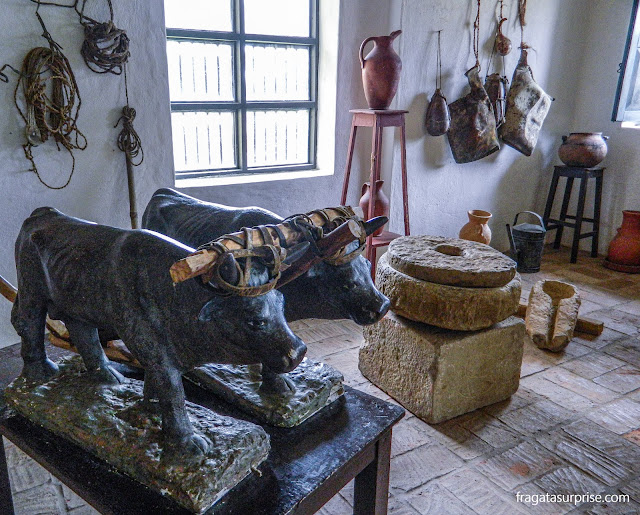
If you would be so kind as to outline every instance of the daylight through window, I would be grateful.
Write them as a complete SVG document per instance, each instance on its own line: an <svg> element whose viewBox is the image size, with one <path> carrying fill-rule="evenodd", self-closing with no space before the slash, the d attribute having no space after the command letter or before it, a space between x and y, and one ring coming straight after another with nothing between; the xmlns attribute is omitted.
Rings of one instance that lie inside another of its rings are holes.
<svg viewBox="0 0 640 515"><path fill-rule="evenodd" d="M315 168L315 143L316 135L318 32L317 0L165 0L165 12L174 160L176 176L182 178L310 169Z"/></svg>

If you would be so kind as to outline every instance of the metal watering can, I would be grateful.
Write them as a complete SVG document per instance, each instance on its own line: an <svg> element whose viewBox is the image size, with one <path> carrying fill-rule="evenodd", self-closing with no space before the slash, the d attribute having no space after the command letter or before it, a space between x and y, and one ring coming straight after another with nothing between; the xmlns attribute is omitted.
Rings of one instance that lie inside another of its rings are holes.
<svg viewBox="0 0 640 515"><path fill-rule="evenodd" d="M513 226L506 224L513 259L517 261L517 271L525 273L534 273L540 271L540 265L546 232L542 218L537 213L529 211L524 211L517 214L514 219ZM525 213L535 216L539 220L540 224L523 223L516 225L519 215Z"/></svg>

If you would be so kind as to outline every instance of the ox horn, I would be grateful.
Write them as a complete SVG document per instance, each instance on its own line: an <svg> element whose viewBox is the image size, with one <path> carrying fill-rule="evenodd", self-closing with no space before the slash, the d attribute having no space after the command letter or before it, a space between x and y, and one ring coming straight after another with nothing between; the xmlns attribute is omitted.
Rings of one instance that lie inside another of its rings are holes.
<svg viewBox="0 0 640 515"><path fill-rule="evenodd" d="M280 280L278 282L278 288L292 281L307 271L314 265L323 260L325 256L329 256L334 254L355 240L360 240L363 235L364 230L363 223L350 219L341 225L323 238L316 242L317 250L309 248L301 258L296 261L295 265L290 267L282 273Z"/></svg>
<svg viewBox="0 0 640 515"><path fill-rule="evenodd" d="M364 228L367 236L369 236L375 232L376 230L385 225L388 221L388 217L384 216L378 216L364 222Z"/></svg>

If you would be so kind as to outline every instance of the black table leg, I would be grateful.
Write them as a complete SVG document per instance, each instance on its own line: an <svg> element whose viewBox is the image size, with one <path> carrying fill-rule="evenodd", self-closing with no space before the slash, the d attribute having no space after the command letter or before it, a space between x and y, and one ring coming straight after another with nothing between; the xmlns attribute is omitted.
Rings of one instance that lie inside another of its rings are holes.
<svg viewBox="0 0 640 515"><path fill-rule="evenodd" d="M596 177L595 194L594 204L593 229L594 234L592 238L592 246L591 257L598 257L598 251L599 237L600 221L601 201L602 191L603 175L599 175L601 176Z"/></svg>
<svg viewBox="0 0 640 515"><path fill-rule="evenodd" d="M582 178L580 181L580 187L577 210L576 217L576 224L574 232L571 254L570 263L577 263L577 257L582 226L587 185L587 178Z"/></svg>
<svg viewBox="0 0 640 515"><path fill-rule="evenodd" d="M557 187L559 180L559 174L555 168L554 171L546 203L543 219L545 226L548 224L548 220L550 217L552 208L556 193Z"/></svg>
<svg viewBox="0 0 640 515"><path fill-rule="evenodd" d="M10 515L14 515L14 510L10 483L6 458L3 442L3 439L0 435L0 513Z"/></svg>
<svg viewBox="0 0 640 515"><path fill-rule="evenodd" d="M379 439L376 445L376 458L364 469L355 477L354 492L354 515L387 515L389 480L389 473L391 449L391 430Z"/></svg>
<svg viewBox="0 0 640 515"><path fill-rule="evenodd" d="M573 177L566 177L566 185L560 214L559 219L562 223L565 221L570 200L574 179ZM552 248L558 249L560 245L564 228L561 224L557 229L556 233L556 237Z"/></svg>

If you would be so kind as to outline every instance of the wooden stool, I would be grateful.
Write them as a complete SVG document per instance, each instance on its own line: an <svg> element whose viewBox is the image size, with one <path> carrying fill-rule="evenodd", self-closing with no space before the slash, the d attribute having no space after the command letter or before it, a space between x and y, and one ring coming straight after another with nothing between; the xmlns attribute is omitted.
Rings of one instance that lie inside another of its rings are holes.
<svg viewBox="0 0 640 515"><path fill-rule="evenodd" d="M402 185L404 217L404 229L405 235L410 235L407 183L406 160L405 121L405 110L382 110L356 109L350 111L353 115L341 200L341 204L345 206L357 130L360 126L373 128L372 139L371 169L370 174L371 194L368 212L364 214L367 219L373 218L376 199L376 190L373 186L380 178L382 146L382 132L384 127L400 127ZM372 263L371 274L375 280L376 261L376 248L387 245L401 235L384 230L379 236L368 236L366 246L366 257Z"/></svg>
<svg viewBox="0 0 640 515"><path fill-rule="evenodd" d="M555 166L544 215L543 217L547 231L555 229L557 230L553 248L559 248L564 227L574 228L570 262L577 263L579 239L591 237L592 241L591 257L597 257L599 232L602 188L604 168L586 168L563 166ZM566 177L566 184L559 219L550 218L553 203L558 183L560 177ZM593 218L584 218L584 209L588 179L596 178ZM567 211L570 200L574 179L580 179L580 185L577 209L576 215L568 215ZM581 233L583 222L588 222L592 224L592 232Z"/></svg>

